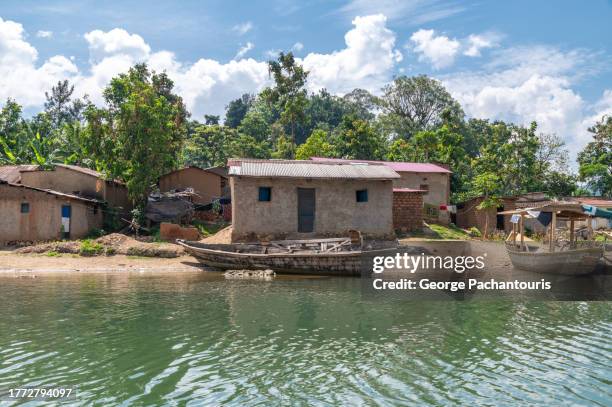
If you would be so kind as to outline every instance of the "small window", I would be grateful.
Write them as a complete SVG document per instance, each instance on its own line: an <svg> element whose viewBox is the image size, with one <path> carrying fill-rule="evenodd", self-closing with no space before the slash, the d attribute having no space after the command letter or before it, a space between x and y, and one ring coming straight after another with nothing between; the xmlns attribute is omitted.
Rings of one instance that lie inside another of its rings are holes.
<svg viewBox="0 0 612 407"><path fill-rule="evenodd" d="M259 201L262 202L267 202L271 201L271 187L259 187Z"/></svg>
<svg viewBox="0 0 612 407"><path fill-rule="evenodd" d="M419 188L420 190L425 191L427 191L423 194L426 195L428 193L429 189L429 185L427 184L421 184Z"/></svg>
<svg viewBox="0 0 612 407"><path fill-rule="evenodd" d="M21 213L29 213L30 210L29 203L25 202L23 203L21 203Z"/></svg>
<svg viewBox="0 0 612 407"><path fill-rule="evenodd" d="M356 193L356 201L359 202L368 202L368 193L367 189L363 189L365 190L357 190Z"/></svg>

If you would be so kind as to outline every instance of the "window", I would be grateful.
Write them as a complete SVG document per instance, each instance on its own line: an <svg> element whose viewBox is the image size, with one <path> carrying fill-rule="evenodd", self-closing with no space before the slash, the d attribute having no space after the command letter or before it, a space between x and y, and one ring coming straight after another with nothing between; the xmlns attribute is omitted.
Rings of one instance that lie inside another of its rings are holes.
<svg viewBox="0 0 612 407"><path fill-rule="evenodd" d="M357 190L356 193L356 201L359 202L368 202L368 193L367 189L363 189L365 190Z"/></svg>
<svg viewBox="0 0 612 407"><path fill-rule="evenodd" d="M271 187L259 187L259 201L262 202L266 202L271 201Z"/></svg>
<svg viewBox="0 0 612 407"><path fill-rule="evenodd" d="M29 213L30 210L29 203L25 202L23 203L21 203L21 213Z"/></svg>
<svg viewBox="0 0 612 407"><path fill-rule="evenodd" d="M421 184L419 188L420 190L427 191L423 194L426 195L428 193L429 189L429 185L427 184Z"/></svg>

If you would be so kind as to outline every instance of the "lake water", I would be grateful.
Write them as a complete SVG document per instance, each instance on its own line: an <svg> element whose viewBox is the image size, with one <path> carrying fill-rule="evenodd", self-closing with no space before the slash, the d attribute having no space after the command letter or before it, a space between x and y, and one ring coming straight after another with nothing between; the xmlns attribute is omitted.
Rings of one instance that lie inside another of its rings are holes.
<svg viewBox="0 0 612 407"><path fill-rule="evenodd" d="M225 281L217 273L187 273L173 274L111 273L107 274L41 274L35 278L0 275L0 390L16 386L77 387L77 397L69 403L109 405L221 404L248 405L445 405L461 403L465 405L608 405L612 404L612 304L606 302L409 301L362 298L359 278L278 278L273 281Z"/></svg>

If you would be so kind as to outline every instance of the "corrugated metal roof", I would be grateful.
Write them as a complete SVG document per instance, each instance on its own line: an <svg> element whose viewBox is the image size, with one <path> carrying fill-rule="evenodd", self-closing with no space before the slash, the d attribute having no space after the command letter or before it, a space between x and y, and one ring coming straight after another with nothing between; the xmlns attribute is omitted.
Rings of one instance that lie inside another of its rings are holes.
<svg viewBox="0 0 612 407"><path fill-rule="evenodd" d="M335 163L329 162L323 163L311 161L295 160L231 160L227 163L230 165L229 175L253 177L309 178L330 179L361 179L384 180L396 179L401 177L394 170L386 166L379 164L357 163Z"/></svg>
<svg viewBox="0 0 612 407"><path fill-rule="evenodd" d="M0 180L5 181L11 183L19 183L21 180L21 171L32 171L38 169L38 165L14 165L12 166L0 166Z"/></svg>
<svg viewBox="0 0 612 407"><path fill-rule="evenodd" d="M8 182L4 180L0 180L0 184L6 184L12 187L20 188L37 191L53 195L81 201L94 204L101 204L104 202L96 199L87 198L72 194L65 193L53 190L48 189L38 188L30 186Z"/></svg>
<svg viewBox="0 0 612 407"><path fill-rule="evenodd" d="M429 163L398 162L388 161L357 160L317 157L311 157L310 160L321 162L333 162L364 163L381 164L389 167L398 172L439 173L451 173L453 172L437 164Z"/></svg>

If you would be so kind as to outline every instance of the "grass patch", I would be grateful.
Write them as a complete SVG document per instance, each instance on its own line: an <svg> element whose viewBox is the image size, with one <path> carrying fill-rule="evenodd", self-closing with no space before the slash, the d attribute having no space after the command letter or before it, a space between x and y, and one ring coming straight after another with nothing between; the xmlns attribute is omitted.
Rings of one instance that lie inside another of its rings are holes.
<svg viewBox="0 0 612 407"><path fill-rule="evenodd" d="M55 251L50 251L45 254L48 257L57 257L61 255L59 252Z"/></svg>
<svg viewBox="0 0 612 407"><path fill-rule="evenodd" d="M429 237L436 239L442 239L465 240L469 240L471 236L466 231L455 226L451 224L450 226L446 226L435 224L430 224L429 229L434 232L434 235Z"/></svg>
<svg viewBox="0 0 612 407"><path fill-rule="evenodd" d="M207 237L216 234L220 230L229 225L224 222L206 222L195 220L192 225L197 228L199 232L202 237Z"/></svg>
<svg viewBox="0 0 612 407"><path fill-rule="evenodd" d="M96 243L89 239L84 239L81 243L79 251L79 254L86 257L97 256L104 252L104 247L101 243Z"/></svg>

